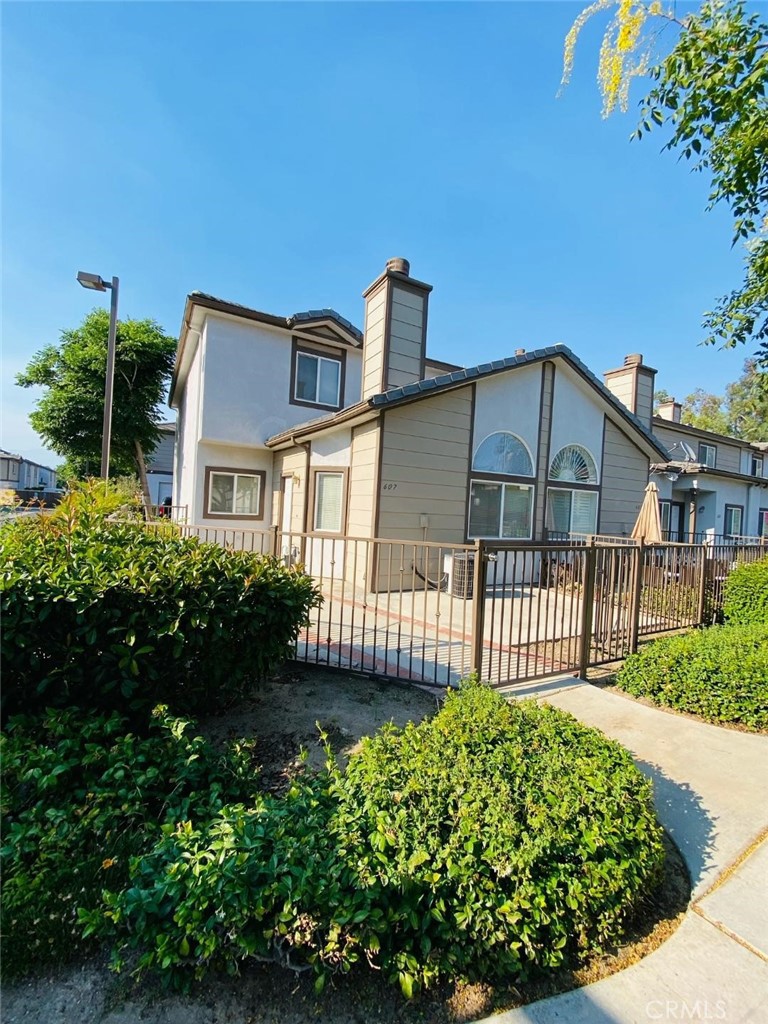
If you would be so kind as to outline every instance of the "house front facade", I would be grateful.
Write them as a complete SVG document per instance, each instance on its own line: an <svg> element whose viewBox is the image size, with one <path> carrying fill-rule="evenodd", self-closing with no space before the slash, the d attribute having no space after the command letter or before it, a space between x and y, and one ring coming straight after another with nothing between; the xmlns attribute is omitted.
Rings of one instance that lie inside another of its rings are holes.
<svg viewBox="0 0 768 1024"><path fill-rule="evenodd" d="M432 359L426 354L429 286L411 276L407 260L392 260L366 290L363 332L329 308L281 318L195 292L187 298L170 401L178 411L174 504L188 506L190 523L262 531L276 525L285 533L458 544L479 538L526 542L574 534L630 534L653 466L667 463L670 454L651 431L652 389L636 388L632 410L622 399L629 378L640 376L634 363L601 381L564 345L463 368Z"/></svg>

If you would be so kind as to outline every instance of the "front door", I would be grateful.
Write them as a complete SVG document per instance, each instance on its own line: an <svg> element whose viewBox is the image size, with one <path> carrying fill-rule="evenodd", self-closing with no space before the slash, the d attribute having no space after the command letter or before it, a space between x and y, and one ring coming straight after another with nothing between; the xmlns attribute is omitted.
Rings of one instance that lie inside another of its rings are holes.
<svg viewBox="0 0 768 1024"><path fill-rule="evenodd" d="M683 542L685 534L685 507L684 503L672 502L670 508L670 516L669 539L674 542Z"/></svg>

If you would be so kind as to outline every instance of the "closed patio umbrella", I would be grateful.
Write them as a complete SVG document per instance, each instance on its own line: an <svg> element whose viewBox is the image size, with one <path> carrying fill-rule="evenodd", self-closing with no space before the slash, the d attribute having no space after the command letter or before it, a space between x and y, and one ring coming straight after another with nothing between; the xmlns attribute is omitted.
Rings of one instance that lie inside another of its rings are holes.
<svg viewBox="0 0 768 1024"><path fill-rule="evenodd" d="M662 544L662 536L659 506L659 494L657 486L653 481L646 486L644 499L631 534L632 538L642 540L647 544Z"/></svg>

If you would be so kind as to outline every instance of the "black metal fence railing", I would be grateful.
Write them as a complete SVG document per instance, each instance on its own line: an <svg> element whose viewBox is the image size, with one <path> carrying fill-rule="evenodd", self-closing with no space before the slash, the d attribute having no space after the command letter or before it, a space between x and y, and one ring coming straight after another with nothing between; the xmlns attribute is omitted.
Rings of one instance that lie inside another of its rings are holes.
<svg viewBox="0 0 768 1024"><path fill-rule="evenodd" d="M298 636L293 656L300 662L443 686L451 685L474 669L495 686L569 673L585 676L590 667L620 660L636 649L640 638L715 621L721 613L725 580L735 565L767 556L766 548L752 543L709 545L627 543L626 538L569 538L566 542L541 544L481 541L454 545L429 542L242 529L170 523L175 532L234 549L272 556L311 575L323 599ZM162 521L150 525L163 529Z"/></svg>

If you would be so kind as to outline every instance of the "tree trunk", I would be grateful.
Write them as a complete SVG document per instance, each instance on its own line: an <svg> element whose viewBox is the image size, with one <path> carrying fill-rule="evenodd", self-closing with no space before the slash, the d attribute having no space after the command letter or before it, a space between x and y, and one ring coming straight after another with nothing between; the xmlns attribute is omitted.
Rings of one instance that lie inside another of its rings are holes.
<svg viewBox="0 0 768 1024"><path fill-rule="evenodd" d="M152 511L151 506L151 501L144 457L142 448L139 441L135 439L134 443L135 453L135 459L137 467L145 516L149 520Z"/></svg>

